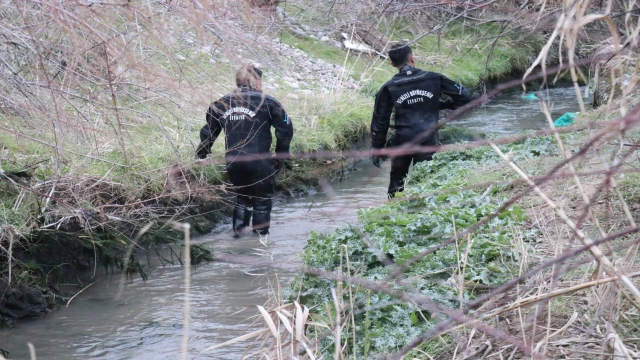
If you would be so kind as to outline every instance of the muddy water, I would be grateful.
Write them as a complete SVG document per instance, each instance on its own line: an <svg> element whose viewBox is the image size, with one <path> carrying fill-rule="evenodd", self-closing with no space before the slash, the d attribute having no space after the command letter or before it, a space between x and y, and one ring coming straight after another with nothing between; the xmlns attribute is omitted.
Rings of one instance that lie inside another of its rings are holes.
<svg viewBox="0 0 640 360"><path fill-rule="evenodd" d="M179 359L183 332L184 270L180 265L162 264L153 251L149 256L138 254L144 266L149 258L147 271L149 278L146 282L135 276L132 282L122 280L121 276L100 276L97 282L74 299L68 308L62 308L42 319L20 322L15 329L0 329L0 348L10 351L10 359L29 359L28 342L33 343L38 359ZM328 232L356 219L358 209L385 203L389 169L379 170L362 161L359 170L355 171L343 182L331 185L318 193L304 198L288 200L274 205L272 233L264 244L256 237L250 236L237 240L231 238L227 225L223 225L208 235L194 240L219 251L275 257L281 261L296 262L310 231ZM248 323L244 320L256 313L255 306L249 311L237 313L245 308L263 304L267 298L272 284L261 274L262 270L254 267L214 263L205 263L194 268L191 290L191 319L189 335L189 358L239 359L248 344L241 344L197 356L205 348L239 336ZM502 95L456 120L454 124L485 132L508 133L545 127L547 122L540 113L538 102L522 99L520 93ZM573 89L553 89L540 97L550 98L554 118L568 111L578 111ZM280 281L285 284L292 274L280 273ZM171 257L165 248L164 258ZM122 292L119 298L115 296L121 288Z"/></svg>

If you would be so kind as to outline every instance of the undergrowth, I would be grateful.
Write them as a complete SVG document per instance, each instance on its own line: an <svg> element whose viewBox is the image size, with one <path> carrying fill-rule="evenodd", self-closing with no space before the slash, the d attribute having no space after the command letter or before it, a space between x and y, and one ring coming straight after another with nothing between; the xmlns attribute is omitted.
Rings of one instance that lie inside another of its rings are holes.
<svg viewBox="0 0 640 360"><path fill-rule="evenodd" d="M478 147L468 151L437 153L432 161L419 164L408 177L406 190L397 199L383 206L360 211L357 223L330 234L313 233L303 253L304 265L332 271L341 271L373 281L386 280L396 267L385 266L376 251L380 251L400 265L425 250L455 235L496 211L504 200L503 188L497 186L489 189L459 190L475 181L475 174L502 161L489 147ZM494 219L481 226L470 235L440 249L408 267L403 274L409 283L394 283L394 289L427 296L439 305L454 308L475 297L483 288L506 281L517 274L517 265L521 255L513 245L518 238L531 239L537 234L535 229L524 230L523 226L527 221L524 211L518 206L511 206ZM430 328L434 321L442 320L442 314L430 314L426 309L406 303L398 303L389 295L343 284L325 278L299 275L285 294L316 310L318 319L326 321L336 316L330 289L344 286L342 293L344 303L356 305L349 310L355 314L355 327L347 326L343 331L343 343L347 342L346 349L354 349L358 359L373 354L391 353L400 349L417 336ZM516 162L555 154L558 148L552 137L530 138L513 144L501 146L502 151L509 153ZM319 334L326 356L332 351L333 337ZM432 357L436 355L433 350L442 347L432 342L423 345ZM508 175L492 171L494 181L509 179ZM353 292L353 298L349 299L349 292ZM354 347L353 338L357 339Z"/></svg>

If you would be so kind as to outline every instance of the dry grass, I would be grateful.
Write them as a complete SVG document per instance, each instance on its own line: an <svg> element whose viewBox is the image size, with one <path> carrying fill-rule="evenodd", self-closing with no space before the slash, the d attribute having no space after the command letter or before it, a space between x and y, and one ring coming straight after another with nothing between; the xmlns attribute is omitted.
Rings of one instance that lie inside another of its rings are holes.
<svg viewBox="0 0 640 360"><path fill-rule="evenodd" d="M268 358L275 359L296 358L301 354L311 359L317 359L314 355L318 350L313 348L314 341L307 338L306 333L308 327L314 327L329 328L324 324L313 322L310 317L310 310L304 305L295 302L286 304L271 303L257 307L260 315L256 322L263 322L260 329L248 333L232 340L204 349L200 354L219 348L231 345L240 342L251 340L258 345L256 350L249 349L243 356L249 358Z"/></svg>

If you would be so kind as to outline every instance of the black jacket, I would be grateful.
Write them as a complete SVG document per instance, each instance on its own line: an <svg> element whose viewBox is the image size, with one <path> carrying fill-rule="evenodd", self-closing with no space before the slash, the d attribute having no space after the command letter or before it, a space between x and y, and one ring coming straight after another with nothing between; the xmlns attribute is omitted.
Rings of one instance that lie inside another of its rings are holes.
<svg viewBox="0 0 640 360"><path fill-rule="evenodd" d="M440 74L421 70L407 65L389 81L384 84L376 96L375 105L371 125L372 147L378 149L384 147L390 123L390 118L393 108L395 108L395 125L396 133L395 144L399 145L421 137L420 145L437 145L437 127L439 116L439 110L444 108L455 109L461 107L472 100L472 94L468 89ZM449 95L450 99L446 101L440 101L441 94Z"/></svg>
<svg viewBox="0 0 640 360"><path fill-rule="evenodd" d="M247 155L251 157L257 155L255 159L270 157L270 150L272 142L271 126L275 127L275 134L277 141L275 150L278 155L288 156L290 144L293 134L293 127L290 119L280 103L272 97L256 90L241 88L240 90L229 94L211 104L207 112L206 119L207 124L202 128L200 133L201 143L197 150L197 157L203 159L210 153L212 145L224 128L225 133L227 162L231 162L237 156Z"/></svg>

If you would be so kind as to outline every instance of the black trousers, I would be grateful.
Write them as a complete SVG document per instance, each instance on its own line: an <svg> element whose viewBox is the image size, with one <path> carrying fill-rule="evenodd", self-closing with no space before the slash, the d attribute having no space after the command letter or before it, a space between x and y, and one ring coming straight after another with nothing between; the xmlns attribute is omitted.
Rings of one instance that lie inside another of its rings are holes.
<svg viewBox="0 0 640 360"><path fill-rule="evenodd" d="M413 163L414 165L420 162L433 160L432 159L434 153L418 153L414 154L410 154L394 157L391 160L390 184L388 190L388 198L394 198L397 192L402 192L404 189L404 185L405 179L408 174L410 165Z"/></svg>
<svg viewBox="0 0 640 360"><path fill-rule="evenodd" d="M233 224L234 231L237 235L245 228L249 227L252 219L253 230L260 234L264 235L268 234L270 223L270 215L272 208L272 198L274 190L275 178L276 170L272 159L266 159L264 160L246 161L242 162L238 161L231 162L227 164L227 171L230 179L234 187L233 191L236 193L236 203L234 207Z"/></svg>

